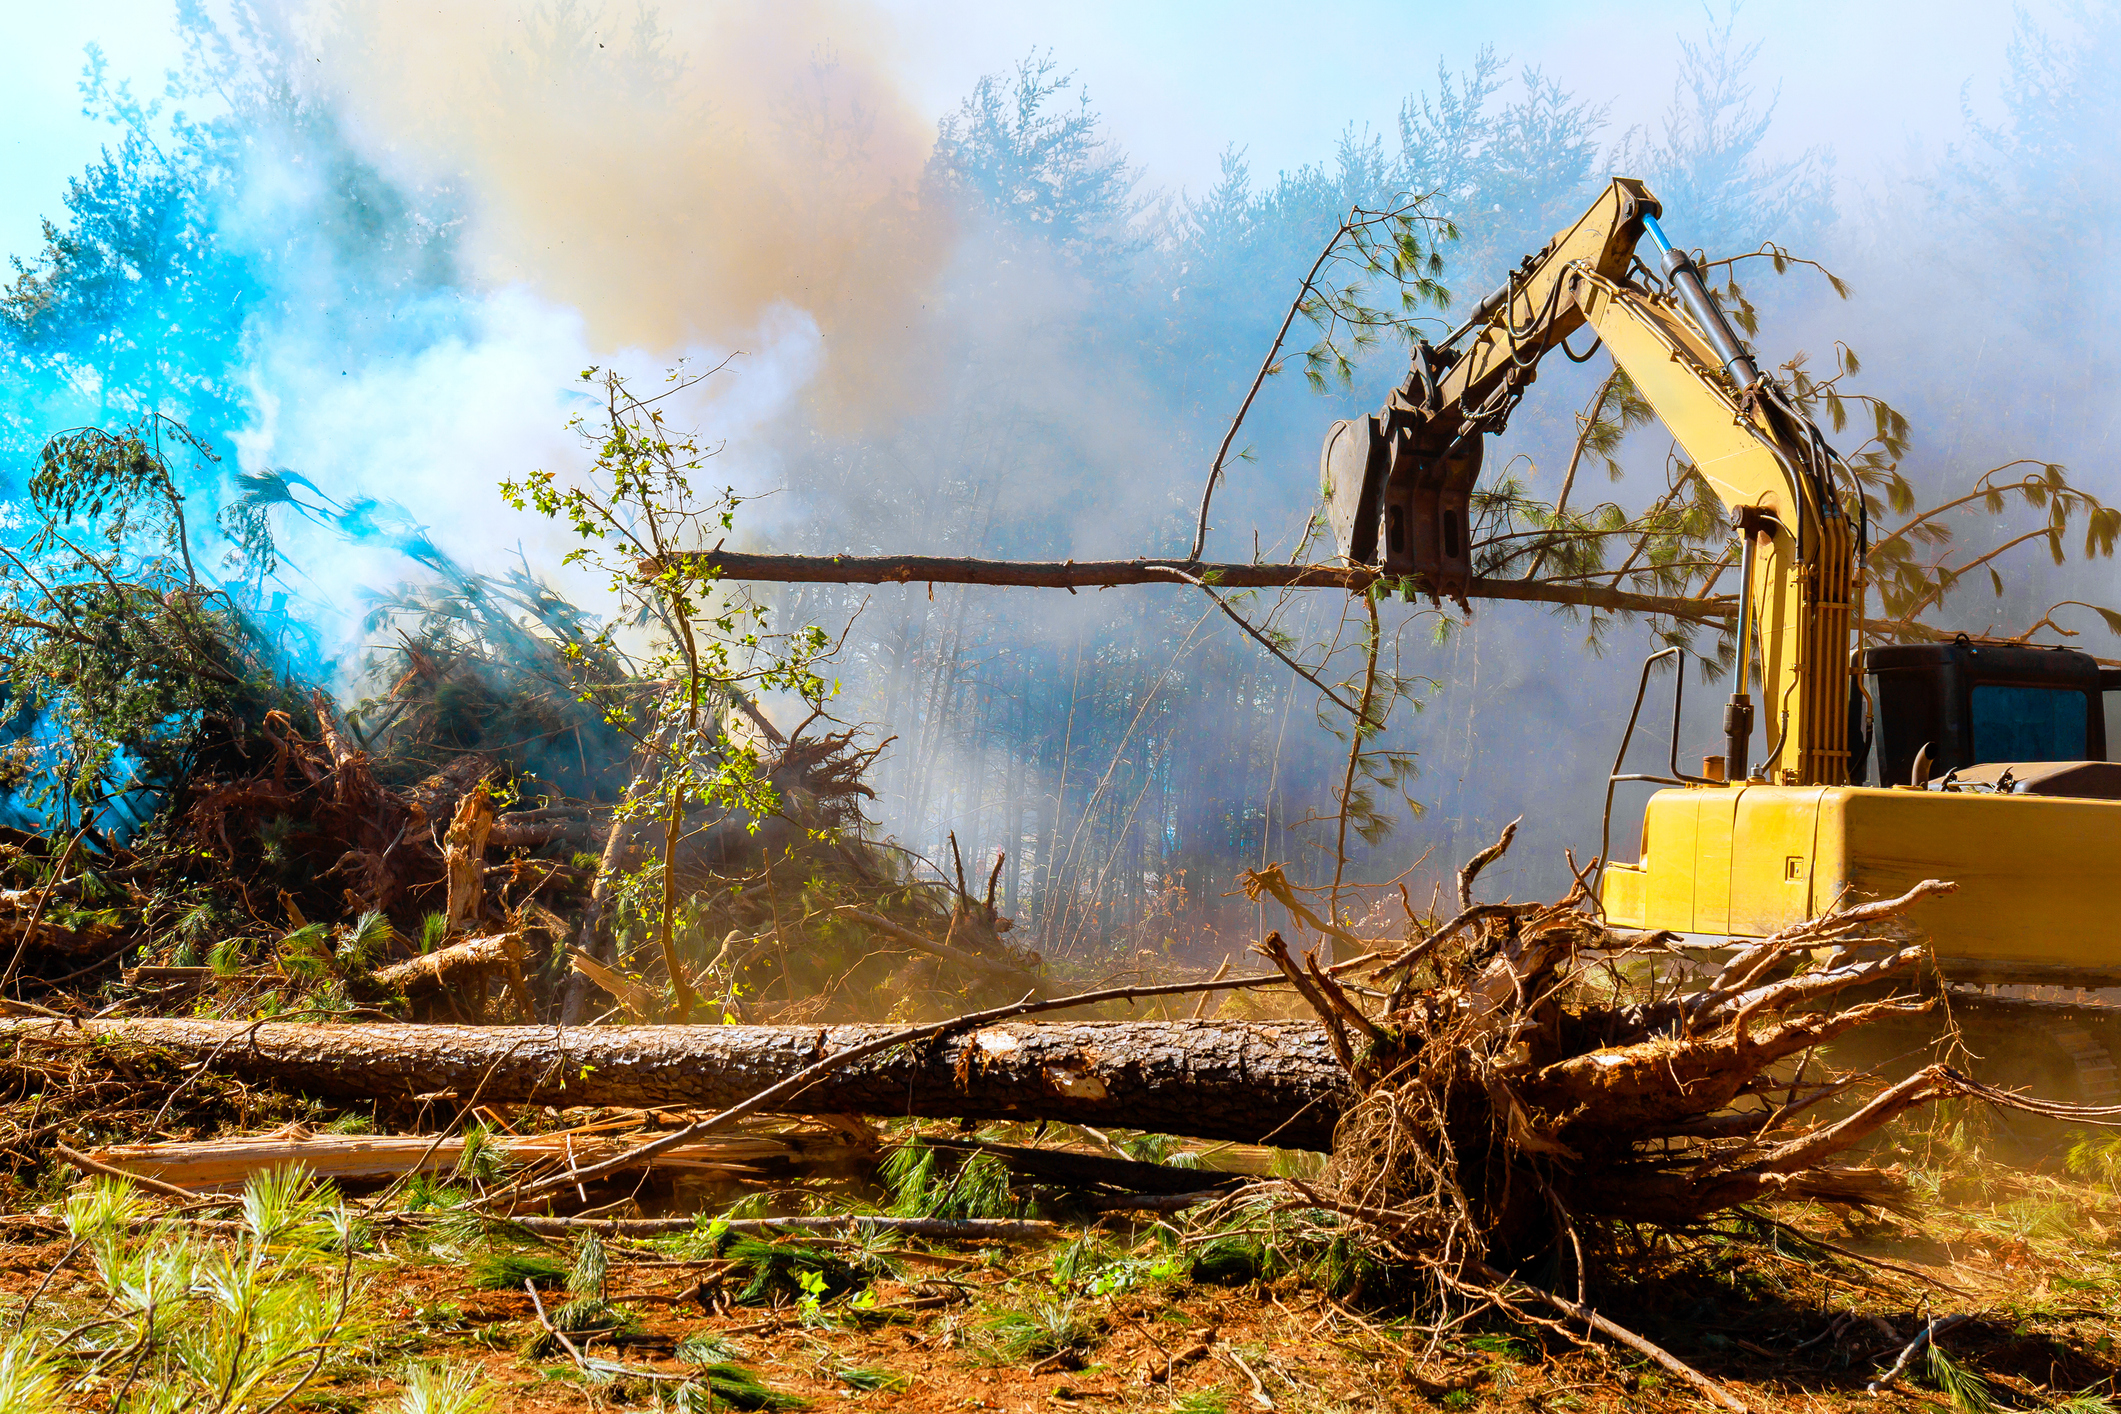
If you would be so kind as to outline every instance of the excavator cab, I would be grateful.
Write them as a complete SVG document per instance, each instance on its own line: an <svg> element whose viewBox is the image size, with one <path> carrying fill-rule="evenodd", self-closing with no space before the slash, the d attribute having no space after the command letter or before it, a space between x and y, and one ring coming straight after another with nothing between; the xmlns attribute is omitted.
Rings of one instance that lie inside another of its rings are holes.
<svg viewBox="0 0 2121 1414"><path fill-rule="evenodd" d="M1851 779L1853 784L1906 785L1948 790L1965 787L2036 794L2121 798L2121 764L2102 771L2052 769L2058 765L2110 766L2105 692L2121 692L2121 671L2101 668L2093 657L2072 649L1974 642L1963 634L1953 641L1872 648L1863 653L1864 685L1852 715Z"/></svg>

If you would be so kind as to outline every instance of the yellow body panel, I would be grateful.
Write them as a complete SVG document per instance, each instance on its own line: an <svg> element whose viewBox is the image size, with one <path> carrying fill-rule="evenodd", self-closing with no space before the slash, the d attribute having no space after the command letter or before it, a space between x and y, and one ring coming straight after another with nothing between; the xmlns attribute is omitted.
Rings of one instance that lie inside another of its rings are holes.
<svg viewBox="0 0 2121 1414"><path fill-rule="evenodd" d="M1733 844L1728 859L1729 889L1728 932L1745 936L1764 936L1792 922L1811 916L1812 879L1822 800L1832 787L1776 787L1702 792L1736 798Z"/></svg>
<svg viewBox="0 0 2121 1414"><path fill-rule="evenodd" d="M2121 801L1866 788L1749 786L1659 790L1647 803L1640 863L1610 865L1601 890L1608 919L1620 926L1728 936L1762 936L1826 910L1848 889L1851 901L1896 896L1924 878L1957 881L1957 896L1919 905L1906 922L1932 939L1942 968L1956 980L2121 983Z"/></svg>

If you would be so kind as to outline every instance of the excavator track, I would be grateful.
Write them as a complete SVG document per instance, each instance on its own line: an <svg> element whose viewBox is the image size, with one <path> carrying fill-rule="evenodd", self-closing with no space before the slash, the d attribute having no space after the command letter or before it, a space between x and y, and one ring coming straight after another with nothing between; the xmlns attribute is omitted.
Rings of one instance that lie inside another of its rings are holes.
<svg viewBox="0 0 2121 1414"><path fill-rule="evenodd" d="M1957 984L1929 993L1939 1004L1925 1014L1881 1019L1831 1043L1827 1053L1830 1063L1845 1070L1865 1070L1896 1081L1935 1060L1962 1066L1982 1082L2052 1100L2083 1105L2121 1105L2121 988L2090 990L2042 985L1981 986ZM2070 1126L2060 1122L2013 1115L2003 1128L2028 1155L2053 1151L2071 1140ZM1905 989L1881 986L1863 999L1875 1000Z"/></svg>
<svg viewBox="0 0 2121 1414"><path fill-rule="evenodd" d="M2121 989L2078 989L2049 986L2003 985L1951 988L1944 997L1966 1038L1967 1048L1991 1066L2011 1069L2010 1055L2035 1060L2042 1049L2066 1056L2074 1073L2074 1095L2053 1097L2094 1105L2121 1104L2121 1006Z"/></svg>

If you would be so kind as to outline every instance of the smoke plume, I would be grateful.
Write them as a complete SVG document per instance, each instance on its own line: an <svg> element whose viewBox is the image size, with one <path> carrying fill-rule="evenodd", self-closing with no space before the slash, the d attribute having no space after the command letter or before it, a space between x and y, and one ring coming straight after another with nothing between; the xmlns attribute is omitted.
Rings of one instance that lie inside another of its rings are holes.
<svg viewBox="0 0 2121 1414"><path fill-rule="evenodd" d="M872 7L829 0L762 6L728 3L617 11L564 3L530 9L472 1L350 0L293 16L290 30L315 49L318 87L338 105L359 150L413 185L458 187L467 211L463 247L469 274L482 287L521 285L579 314L591 349L742 347L769 308L790 305L815 320L823 345L818 409L854 424L887 415L914 391L893 377L893 354L949 247L948 221L917 201L935 125L896 89L885 65L889 33Z"/></svg>

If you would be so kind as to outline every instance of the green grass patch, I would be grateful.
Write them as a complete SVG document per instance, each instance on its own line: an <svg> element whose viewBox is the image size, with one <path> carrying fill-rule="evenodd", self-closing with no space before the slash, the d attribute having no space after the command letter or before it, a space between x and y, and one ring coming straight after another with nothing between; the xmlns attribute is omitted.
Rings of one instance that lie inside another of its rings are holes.
<svg viewBox="0 0 2121 1414"><path fill-rule="evenodd" d="M890 1194L890 1213L899 1217L941 1219L1006 1218L1020 1216L1022 1206L1009 1191L1010 1174L1005 1164L991 1154L977 1153L966 1156L933 1148L915 1137L886 1155L878 1176Z"/></svg>
<svg viewBox="0 0 2121 1414"><path fill-rule="evenodd" d="M1024 1307L992 1310L979 1325L986 1344L1005 1362L1018 1363L1043 1359L1063 1352L1085 1350L1101 1332L1097 1322L1083 1313L1074 1299L1036 1296Z"/></svg>
<svg viewBox="0 0 2121 1414"><path fill-rule="evenodd" d="M471 1263L471 1285L477 1290L521 1290L527 1281L543 1289L555 1289L565 1284L568 1273L567 1268L546 1253L519 1251L481 1252Z"/></svg>

